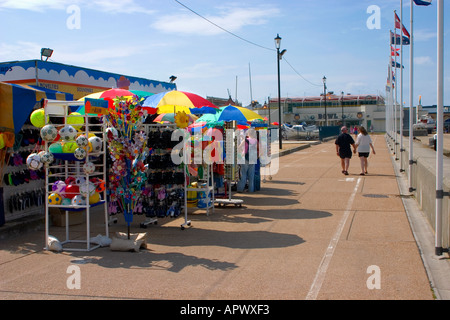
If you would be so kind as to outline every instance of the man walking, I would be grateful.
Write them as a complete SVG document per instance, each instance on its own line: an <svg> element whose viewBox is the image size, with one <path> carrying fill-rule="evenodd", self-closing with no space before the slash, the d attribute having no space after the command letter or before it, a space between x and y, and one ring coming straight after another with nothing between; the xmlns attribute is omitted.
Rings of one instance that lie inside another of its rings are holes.
<svg viewBox="0 0 450 320"><path fill-rule="evenodd" d="M353 152L356 153L356 148L354 139L348 134L348 130L346 126L341 127L341 133L338 137L335 142L337 155L341 158L341 165L343 174L348 175L348 170L350 161L352 154L351 145L353 148Z"/></svg>

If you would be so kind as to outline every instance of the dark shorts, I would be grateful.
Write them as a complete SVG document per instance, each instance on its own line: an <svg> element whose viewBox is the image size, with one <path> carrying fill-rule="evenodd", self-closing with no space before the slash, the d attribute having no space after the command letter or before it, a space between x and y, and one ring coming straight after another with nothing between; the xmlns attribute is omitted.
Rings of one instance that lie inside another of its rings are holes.
<svg viewBox="0 0 450 320"><path fill-rule="evenodd" d="M341 159L350 158L352 158L352 154L351 150L339 150L339 155Z"/></svg>
<svg viewBox="0 0 450 320"><path fill-rule="evenodd" d="M368 158L369 156L369 152L359 152L359 157L363 157Z"/></svg>

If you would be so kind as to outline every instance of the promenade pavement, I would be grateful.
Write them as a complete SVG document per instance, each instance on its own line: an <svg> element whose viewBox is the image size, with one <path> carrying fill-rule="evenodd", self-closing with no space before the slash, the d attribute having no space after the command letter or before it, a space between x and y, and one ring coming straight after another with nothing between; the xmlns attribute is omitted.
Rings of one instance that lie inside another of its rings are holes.
<svg viewBox="0 0 450 320"><path fill-rule="evenodd" d="M438 283L448 271L448 259L433 257L426 246L419 246L417 241L423 238L428 240L434 238L428 228L423 232L410 224L412 214L424 228L419 211L410 203L405 207L404 201L411 199L402 187L401 178L383 135L373 135L376 153L369 158L369 175L360 176L359 158L352 159L348 177L342 174L333 140L307 147L280 157L278 172L262 181L260 190L254 193L233 193L232 197L244 200L242 208L231 206L216 208L208 217L203 210L190 210L189 215L192 225L184 230L179 227L184 221L184 217L162 219L145 229L138 227L145 217L135 216L131 232L147 232L147 248L136 252L111 251L108 246L88 252L65 251L58 253L44 250L44 228L0 240L0 299L65 299L70 300L103 299L233 300L429 300L446 298L447 284ZM104 234L103 213L94 211L91 217L92 236ZM79 268L80 289L72 289L68 283L73 265ZM85 224L70 226L71 237L85 239ZM118 222L110 225L110 237L117 231L126 233L126 226L121 216ZM49 233L63 241L65 228L52 226Z"/></svg>

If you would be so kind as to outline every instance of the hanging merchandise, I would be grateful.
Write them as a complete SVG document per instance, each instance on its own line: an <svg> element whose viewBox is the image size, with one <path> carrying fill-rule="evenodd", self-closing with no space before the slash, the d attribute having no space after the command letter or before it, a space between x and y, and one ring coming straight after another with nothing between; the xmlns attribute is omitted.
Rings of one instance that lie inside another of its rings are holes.
<svg viewBox="0 0 450 320"><path fill-rule="evenodd" d="M133 220L133 213L140 202L147 178L146 173L147 168L144 163L148 153L148 149L146 146L146 137L145 132L141 131L141 126L145 118L145 113L137 99L128 99L121 97L114 99L113 107L108 109L108 113L104 116L107 127L107 139L112 165L109 175L110 200L117 203L123 213L128 226L128 239L130 236L130 225Z"/></svg>
<svg viewBox="0 0 450 320"><path fill-rule="evenodd" d="M142 202L135 210L136 214L140 214L145 215L145 221L140 224L140 228L145 228L151 224L157 224L158 219L167 218L176 218L181 214L184 201L183 197L184 193L184 176L182 166L174 164L171 157L171 153L174 147L178 142L172 141L171 137L175 129L175 124L162 124L146 124L145 128L148 136L147 145L150 151L145 161L148 171L147 185L141 198Z"/></svg>

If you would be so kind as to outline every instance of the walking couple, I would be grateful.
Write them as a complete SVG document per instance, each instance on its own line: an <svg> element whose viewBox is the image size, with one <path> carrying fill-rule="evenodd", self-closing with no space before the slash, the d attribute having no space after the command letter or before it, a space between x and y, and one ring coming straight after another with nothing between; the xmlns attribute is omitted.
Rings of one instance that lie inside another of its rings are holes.
<svg viewBox="0 0 450 320"><path fill-rule="evenodd" d="M348 170L352 153L351 147L353 147L353 153L356 154L357 150L360 159L361 167L361 171L360 175L364 175L368 173L368 158L370 153L370 149L372 149L374 155L375 153L376 155L371 138L368 134L367 130L362 126L358 128L359 133L356 139L356 143L349 133L346 126L341 127L341 133L335 141L336 151L341 160L342 173L348 176Z"/></svg>

